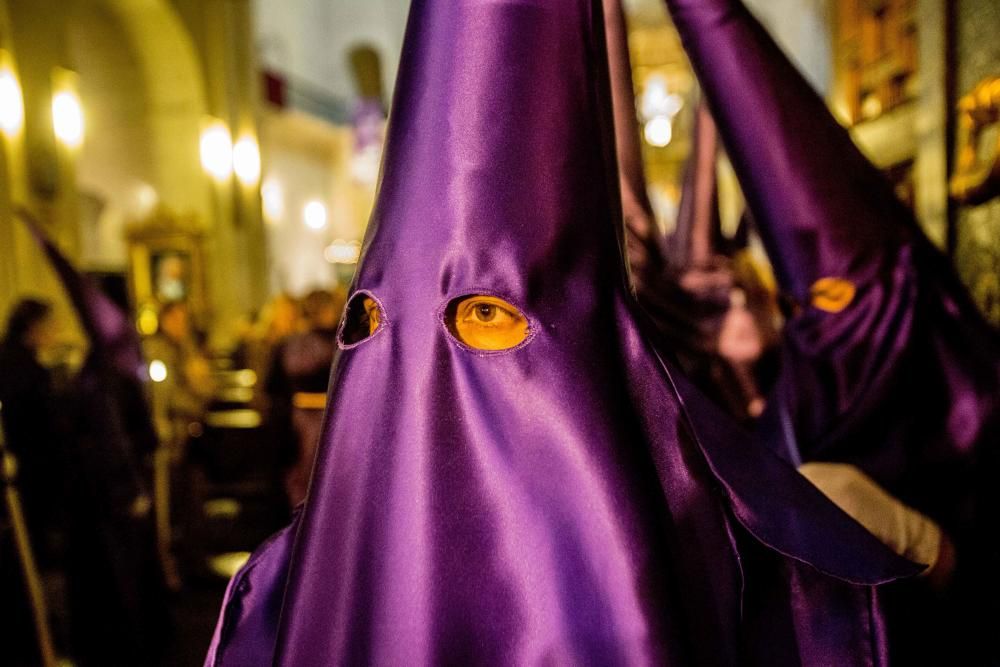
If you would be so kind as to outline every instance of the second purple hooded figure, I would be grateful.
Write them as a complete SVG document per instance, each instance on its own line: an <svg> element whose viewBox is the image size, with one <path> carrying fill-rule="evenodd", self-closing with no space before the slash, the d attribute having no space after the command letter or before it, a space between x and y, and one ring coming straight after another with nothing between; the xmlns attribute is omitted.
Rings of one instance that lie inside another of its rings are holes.
<svg viewBox="0 0 1000 667"><path fill-rule="evenodd" d="M412 5L389 129L379 194L339 341L325 426L307 500L292 525L257 552L230 584L208 665L471 664L874 665L885 655L876 585L921 569L889 552L778 458L742 435L679 378L646 341L623 266L621 210L600 0L416 0Z"/></svg>

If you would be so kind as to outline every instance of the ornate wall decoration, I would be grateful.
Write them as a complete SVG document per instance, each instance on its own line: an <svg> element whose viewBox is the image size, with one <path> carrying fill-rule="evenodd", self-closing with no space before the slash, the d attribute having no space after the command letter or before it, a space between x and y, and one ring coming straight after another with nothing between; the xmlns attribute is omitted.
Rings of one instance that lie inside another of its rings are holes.
<svg viewBox="0 0 1000 667"><path fill-rule="evenodd" d="M161 206L147 217L130 225L127 232L129 251L129 277L133 300L139 310L139 329L144 333L155 331L155 325L147 325L143 320L169 302L185 302L197 322L204 323L209 316L205 280L203 235L195 219L177 217Z"/></svg>
<svg viewBox="0 0 1000 667"><path fill-rule="evenodd" d="M966 205L982 204L1000 195L1000 127L1000 77L984 79L969 93L958 101L958 150L956 168L950 183L951 194L959 202Z"/></svg>

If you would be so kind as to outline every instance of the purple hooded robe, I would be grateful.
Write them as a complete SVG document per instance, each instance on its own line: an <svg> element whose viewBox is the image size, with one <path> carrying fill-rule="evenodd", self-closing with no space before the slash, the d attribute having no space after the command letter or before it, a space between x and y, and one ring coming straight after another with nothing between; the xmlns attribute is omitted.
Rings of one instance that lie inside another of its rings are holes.
<svg viewBox="0 0 1000 667"><path fill-rule="evenodd" d="M344 337L333 370L325 426L307 500L291 526L263 546L231 581L206 665L467 664L882 665L886 653L876 586L921 569L893 555L766 448L746 437L680 377L649 343L626 276L603 17L599 0L416 0L412 5L390 120L380 188L350 303L369 297L379 303L381 325L358 343ZM452 336L447 324L449 302L473 294L497 295L517 307L530 322L527 339L512 349L490 352L470 348Z"/></svg>
<svg viewBox="0 0 1000 667"><path fill-rule="evenodd" d="M976 310L946 257L929 242L906 207L897 200L889 183L859 151L819 97L739 0L666 0L713 113L783 291L799 305L783 332L781 371L759 430L765 440L794 460L840 461L858 466L899 499L937 521L957 546L958 569L952 587L942 595L907 584L890 593L891 621L901 662L995 664L998 660L992 636L1000 611L1000 547L996 529L999 505L996 479L1000 436L1000 339Z"/></svg>

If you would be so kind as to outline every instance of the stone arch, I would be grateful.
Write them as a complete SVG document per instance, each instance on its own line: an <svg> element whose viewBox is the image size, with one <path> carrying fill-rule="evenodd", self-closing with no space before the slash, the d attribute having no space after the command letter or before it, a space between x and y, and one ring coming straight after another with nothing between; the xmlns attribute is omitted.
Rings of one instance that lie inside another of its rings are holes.
<svg viewBox="0 0 1000 667"><path fill-rule="evenodd" d="M200 165L199 136L206 109L204 77L192 39L177 13L167 0L93 0L78 2L67 25L68 62L80 75L80 92L87 118L87 140L78 159L77 179L84 196L81 209L84 220L96 226L91 249L83 248L87 263L124 266L123 224L129 219L139 217L157 202L179 213L190 213L204 221L211 216L209 185Z"/></svg>

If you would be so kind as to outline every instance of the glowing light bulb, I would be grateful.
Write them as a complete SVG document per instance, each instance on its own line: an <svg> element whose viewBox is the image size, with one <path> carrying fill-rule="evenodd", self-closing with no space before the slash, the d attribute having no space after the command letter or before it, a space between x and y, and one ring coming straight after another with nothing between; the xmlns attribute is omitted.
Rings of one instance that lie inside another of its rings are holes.
<svg viewBox="0 0 1000 667"><path fill-rule="evenodd" d="M359 259L361 251L361 244L358 240L346 241L342 239L337 239L324 249L324 257L330 264L356 264Z"/></svg>
<svg viewBox="0 0 1000 667"><path fill-rule="evenodd" d="M9 136L15 135L22 130L24 119L24 109L22 92L18 81L13 71L5 67L0 70L0 129Z"/></svg>
<svg viewBox="0 0 1000 667"><path fill-rule="evenodd" d="M156 383L161 383L166 380L168 375L167 368L164 362L160 360L153 360L149 365L149 376L152 381Z"/></svg>
<svg viewBox="0 0 1000 667"><path fill-rule="evenodd" d="M159 202L159 197L156 190L150 185L146 183L141 183L137 188L135 194L135 202L136 212L141 216L147 216L153 211Z"/></svg>
<svg viewBox="0 0 1000 667"><path fill-rule="evenodd" d="M303 211L303 219L306 226L314 230L320 230L326 227L327 223L327 210L325 205L319 201L313 200L306 204Z"/></svg>
<svg viewBox="0 0 1000 667"><path fill-rule="evenodd" d="M258 143L252 136L244 136L237 141L233 148L232 156L233 168L239 181L247 186L253 186L259 181L261 173L261 158Z"/></svg>
<svg viewBox="0 0 1000 667"><path fill-rule="evenodd" d="M267 179L261 187L262 204L265 220L270 223L276 223L283 219L285 212L285 204L284 191L280 183L271 179Z"/></svg>
<svg viewBox="0 0 1000 667"><path fill-rule="evenodd" d="M71 91L65 90L56 93L53 97L52 104L53 127L57 139L68 147L73 149L78 148L82 145L84 136L84 120L82 106L76 94Z"/></svg>
<svg viewBox="0 0 1000 667"><path fill-rule="evenodd" d="M644 137L649 144L655 147L665 147L671 142L673 130L670 118L666 116L657 116L646 123L644 127Z"/></svg>
<svg viewBox="0 0 1000 667"><path fill-rule="evenodd" d="M201 135L200 148L202 165L207 172L219 181L223 181L231 177L233 166L233 147L230 132L224 123L217 121L205 128Z"/></svg>
<svg viewBox="0 0 1000 667"><path fill-rule="evenodd" d="M671 118L677 115L683 107L683 100L679 95L670 92L667 80L661 74L651 74L646 81L640 103L640 114L643 119L651 120L657 116L666 116Z"/></svg>

